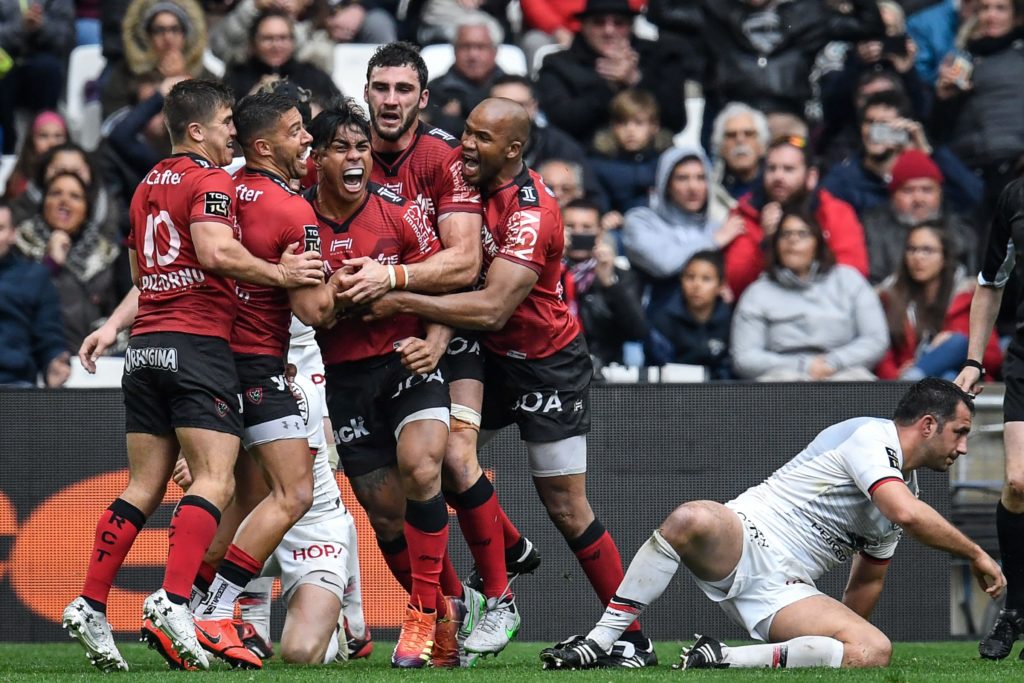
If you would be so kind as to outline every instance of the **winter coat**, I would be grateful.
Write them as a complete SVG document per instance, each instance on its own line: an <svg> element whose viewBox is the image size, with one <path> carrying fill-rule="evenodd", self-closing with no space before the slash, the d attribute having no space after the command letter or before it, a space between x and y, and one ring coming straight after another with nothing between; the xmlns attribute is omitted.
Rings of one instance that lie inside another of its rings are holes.
<svg viewBox="0 0 1024 683"><path fill-rule="evenodd" d="M608 201L607 210L618 211L624 213L630 209L646 205L651 191L656 184L656 171L660 154L672 144L671 135L665 131L660 131L656 138L648 148L635 153L626 152L619 149L610 130L602 130L595 137L593 148L589 157L589 162Z"/></svg>
<svg viewBox="0 0 1024 683"><path fill-rule="evenodd" d="M583 146L565 132L552 125L535 121L531 128L530 138L524 148L523 155L524 162L529 168L536 169L546 161L555 159L577 163L583 169L584 192L587 199L597 204L603 214L608 210L608 200L588 160Z"/></svg>
<svg viewBox="0 0 1024 683"><path fill-rule="evenodd" d="M35 53L48 53L63 59L75 45L75 10L73 0L39 0L30 3L23 0L0 0L0 47L15 59L23 58ZM24 29L23 14L30 4L42 4L44 20L39 30L30 34Z"/></svg>
<svg viewBox="0 0 1024 683"><path fill-rule="evenodd" d="M536 89L539 102L549 121L571 135L582 144L588 144L598 130L610 122L608 103L618 91L596 72L595 66L598 55L584 40L581 35L577 35L570 48L550 55L545 59L538 76ZM635 87L651 92L659 104L661 125L669 131L680 131L687 125L683 94L683 66L680 53L667 44L635 38L631 40L633 49L639 54L640 83Z"/></svg>
<svg viewBox="0 0 1024 683"><path fill-rule="evenodd" d="M726 281L736 298L760 276L765 266L766 237L760 223L761 209L766 204L763 189L759 188L754 192L743 197L732 211L744 217L745 230L724 249L724 257ZM855 213L850 205L832 196L826 189L815 190L811 203L811 210L822 227L826 241L836 256L837 263L851 266L865 276L868 272L868 260L862 227Z"/></svg>
<svg viewBox="0 0 1024 683"><path fill-rule="evenodd" d="M719 298L709 320L702 323L695 320L685 304L681 292L677 290L676 295L656 314L651 322L651 329L645 348L645 356L649 365L664 365L668 363L676 363L705 366L711 380L729 379L733 377L729 351L732 314L732 307Z"/></svg>
<svg viewBox="0 0 1024 683"><path fill-rule="evenodd" d="M898 379L902 366L917 356L919 346L931 340L920 339L915 323L913 305L911 305L904 326L904 342L898 345L891 339L889 348L874 371L880 379L893 380ZM954 294L945 315L940 332L953 332L969 336L969 317L971 304L976 285L973 279L966 279ZM986 370L986 378L990 381L1002 365L1003 354L999 344L999 335L992 333L982 359L982 364ZM888 288L884 288L878 293L884 309L888 309L890 294Z"/></svg>
<svg viewBox="0 0 1024 683"><path fill-rule="evenodd" d="M214 26L210 33L209 44L212 53L228 65L245 63L250 55L250 30L261 12L257 7L254 0L241 0L225 17ZM295 21L294 32L295 59L304 62L310 62L329 73L334 69L334 43L326 32L315 28L312 21ZM362 93L345 93L349 96L360 97ZM241 97L244 93L235 92L236 97Z"/></svg>
<svg viewBox="0 0 1024 683"><path fill-rule="evenodd" d="M878 206L866 213L863 218L863 227L869 262L869 280L874 284L880 283L895 273L899 268L904 255L906 238L911 226L901 223L889 203ZM961 256L960 262L968 272L976 273L980 266L979 236L975 228L959 215L945 209L940 220L941 224L954 238Z"/></svg>
<svg viewBox="0 0 1024 683"><path fill-rule="evenodd" d="M429 82L427 87L430 92L430 98L428 107L430 122L443 129L461 133L465 126L465 121L469 114L480 102L489 97L490 90L494 82L506 74L498 65L481 84L474 83L466 78L453 66L449 71ZM456 116L443 112L444 107L453 100L459 104L459 112Z"/></svg>
<svg viewBox="0 0 1024 683"><path fill-rule="evenodd" d="M575 18L575 14L583 10L586 4L586 0L521 0L520 3L525 29L537 29L550 34L560 28L565 28L576 34L580 28L580 21ZM629 4L635 11L640 11L645 3L641 0L629 0Z"/></svg>
<svg viewBox="0 0 1024 683"><path fill-rule="evenodd" d="M9 253L0 259L0 385L19 383L35 384L38 375L46 370L52 360L71 348L66 343L61 317L59 296L45 268L14 253Z"/></svg>
<svg viewBox="0 0 1024 683"><path fill-rule="evenodd" d="M926 83L933 84L937 81L939 67L943 59L955 49L955 42L959 24L959 13L954 0L944 0L906 18L908 36L913 39L918 50L915 60L915 68L920 76Z"/></svg>
<svg viewBox="0 0 1024 683"><path fill-rule="evenodd" d="M826 362L837 370L859 367L873 368L888 348L889 336L884 313L878 297L864 278L853 268L837 264L824 274L815 272L807 279L801 279L787 269L778 268L776 281L764 275L740 297L734 314L731 340L733 365L737 376L754 379L778 368L804 373L813 357L824 355Z"/></svg>
<svg viewBox="0 0 1024 683"><path fill-rule="evenodd" d="M625 342L642 340L647 335L647 326L641 301L637 278L631 270L615 266L616 282L606 287L594 276L584 281L577 277L573 279L576 314L581 323L590 352L602 365L622 361L622 347Z"/></svg>

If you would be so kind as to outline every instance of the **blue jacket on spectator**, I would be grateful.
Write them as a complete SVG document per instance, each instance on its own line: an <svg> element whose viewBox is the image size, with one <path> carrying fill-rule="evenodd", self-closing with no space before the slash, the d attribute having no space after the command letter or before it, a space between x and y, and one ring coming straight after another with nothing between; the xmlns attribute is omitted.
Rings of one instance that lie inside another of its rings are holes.
<svg viewBox="0 0 1024 683"><path fill-rule="evenodd" d="M663 365L669 363L700 365L706 367L710 379L733 379L729 349L732 313L732 307L719 298L710 319L703 323L696 322L684 302L681 291L677 289L675 295L666 306L656 313L651 323L651 328L645 348L645 356L649 365Z"/></svg>
<svg viewBox="0 0 1024 683"><path fill-rule="evenodd" d="M889 202L888 182L865 168L859 154L833 167L822 180L821 186L836 197L852 205L859 217L874 207ZM978 207L983 198L984 185L982 180L974 174L946 147L935 147L931 156L944 175L943 191L946 199L957 213L972 214Z"/></svg>
<svg viewBox="0 0 1024 683"><path fill-rule="evenodd" d="M609 130L602 130L596 136L588 161L607 199L606 209L623 213L631 209L648 205L650 193L656 182L656 171L660 155L672 145L672 135L665 131L660 131L651 145L642 151L631 153L619 148Z"/></svg>
<svg viewBox="0 0 1024 683"><path fill-rule="evenodd" d="M958 11L953 0L944 1L920 11L908 17L906 23L907 33L914 41L918 49L915 61L915 67L922 80L933 85L938 79L938 69L945 56L954 50L956 36L959 26Z"/></svg>
<svg viewBox="0 0 1024 683"><path fill-rule="evenodd" d="M18 256L13 251L0 258L0 384L20 384L35 385L38 375L46 370L51 361L66 351L65 339L58 294L45 267Z"/></svg>

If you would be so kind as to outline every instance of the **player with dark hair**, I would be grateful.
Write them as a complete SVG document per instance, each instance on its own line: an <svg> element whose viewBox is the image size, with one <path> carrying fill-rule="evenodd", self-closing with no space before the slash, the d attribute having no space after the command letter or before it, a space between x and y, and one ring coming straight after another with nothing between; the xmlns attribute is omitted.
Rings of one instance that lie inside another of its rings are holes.
<svg viewBox="0 0 1024 683"><path fill-rule="evenodd" d="M350 479L396 465L404 503L403 533L407 543L412 587L399 639L391 659L394 667L411 668L425 667L432 659L436 621L450 618L451 601L440 596L439 576L448 538L448 512L441 494L441 466L448 434L450 402L444 369L437 367L452 333L446 326L424 323L410 314L366 323L357 310L337 309L333 295L311 292L308 304L320 311L317 338L326 368L327 404L336 433L341 461ZM369 123L350 100L341 108L322 111L311 124L318 183L305 194L316 212L327 273L336 273L354 258L367 257L386 265L388 275L399 287L408 281L410 264L417 264L441 249L437 237L420 206L369 180L372 166Z"/></svg>
<svg viewBox="0 0 1024 683"><path fill-rule="evenodd" d="M428 101L426 66L416 46L400 42L381 46L368 62L365 98L369 105L373 162L371 180L418 204L441 241L442 250L422 263L408 264L404 289L428 293L443 293L468 288L477 282L481 261L481 203L478 190L468 185L462 175L459 145L456 136L418 120ZM451 652L448 641L454 627L467 650L479 654L499 653L516 633L521 622L508 583L517 573L534 571L540 560L536 550L508 519L498 501L494 488L480 467L476 451L483 394L483 374L479 340L474 332L456 331L446 352L446 368L452 402L451 427L443 469L443 486L447 502L454 508L478 570L479 590L463 588L448 555L444 559L441 583L444 594L463 599L468 612L460 629L450 620L438 632L439 648ZM403 585L408 584L407 554L401 534L402 497L394 470L380 469L350 478L357 496L368 512L389 567ZM384 266L365 258L345 263L357 271L338 280L345 301L364 305L386 294L393 285ZM435 657L434 666L441 666L441 657ZM458 665L454 658L443 665Z"/></svg>
<svg viewBox="0 0 1024 683"><path fill-rule="evenodd" d="M129 257L136 286L114 313L113 329L133 322L123 381L130 483L99 520L83 593L64 610L63 625L83 645L91 661L104 671L128 668L113 640L104 610L113 580L144 523L160 504L180 451L193 472L194 485L177 506L169 528L170 543L163 587L144 600L143 615L185 664L206 668L209 661L199 644L188 603L192 582L234 488L233 470L242 431L239 385L229 345L237 304L234 279L270 286L296 286L320 282L322 264L314 255L291 255L274 264L254 256L239 243L235 229L235 188L229 175L219 168L232 160L232 93L219 83L191 79L175 85L167 96L164 109L174 154L148 172L132 200ZM81 355L91 361L109 339L109 329L84 341Z"/></svg>
<svg viewBox="0 0 1024 683"><path fill-rule="evenodd" d="M483 442L497 431L515 421L526 444L533 481L551 519L569 544L603 604L610 600L623 574L620 556L613 540L591 509L585 493L586 435L590 427L589 398L592 364L580 327L562 299L560 277L565 235L557 202L538 175L526 167L520 156L531 127L526 109L509 99L487 98L470 113L461 142L464 179L481 190L484 197L484 282L478 290L435 297L394 291L372 305L375 315L412 314L457 328L480 330L485 351L485 381L481 438ZM606 659L612 666L641 667L657 662L653 646L634 623Z"/></svg>
<svg viewBox="0 0 1024 683"><path fill-rule="evenodd" d="M768 644L731 647L704 635L683 652L679 668L726 668L871 667L889 665L892 644L868 619L881 593L888 564L904 531L920 542L968 560L978 584L995 600L1007 585L997 562L918 497L916 470L923 467L944 473L966 449L974 408L972 398L951 382L930 377L912 386L901 399L891 420L865 417L843 421L820 432L808 446L766 480L725 504L709 501L688 502L675 509L636 554L599 623L586 637L575 636L541 653L545 668L589 668L600 666L602 655L628 624L665 591L682 563L693 575L700 589L753 637ZM851 556L853 560L842 603L820 592L813 582Z"/></svg>
<svg viewBox="0 0 1024 683"><path fill-rule="evenodd" d="M995 517L1000 559L1007 578L1007 593L1005 605L989 632L979 644L979 654L985 659L1003 659L1009 655L1015 642L1024 635L1024 336L1019 325L1024 319L1024 299L1018 303L1016 314L1018 325L1017 332L1007 349L1003 369L1005 395L1003 400L1004 482ZM1008 184L999 195L988 239L988 244L971 306L967 360L955 381L962 388L973 393L981 391L981 382L986 373L981 361L993 330L1002 303L1004 291L1014 272L1019 280L1024 274L1024 260L1020 256L1024 247L1024 179L1017 179Z"/></svg>

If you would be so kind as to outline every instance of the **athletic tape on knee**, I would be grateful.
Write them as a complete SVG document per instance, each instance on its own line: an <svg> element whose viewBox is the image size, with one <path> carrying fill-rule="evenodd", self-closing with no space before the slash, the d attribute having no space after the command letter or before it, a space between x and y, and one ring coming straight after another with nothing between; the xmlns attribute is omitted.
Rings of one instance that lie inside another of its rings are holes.
<svg viewBox="0 0 1024 683"><path fill-rule="evenodd" d="M451 423L451 432L472 430L479 433L482 418L479 412L461 404L452 403L450 411Z"/></svg>

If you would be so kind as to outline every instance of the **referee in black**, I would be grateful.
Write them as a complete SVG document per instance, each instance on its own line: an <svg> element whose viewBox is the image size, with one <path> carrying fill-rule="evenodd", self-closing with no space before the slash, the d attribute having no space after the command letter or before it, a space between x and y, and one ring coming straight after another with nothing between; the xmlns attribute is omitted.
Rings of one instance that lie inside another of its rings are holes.
<svg viewBox="0 0 1024 683"><path fill-rule="evenodd" d="M1024 635L1024 302L1016 310L1017 331L1006 353L1003 369L1006 392L1003 406L1004 418L1005 478L996 513L996 526L1003 571L1007 581L1006 602L991 630L979 644L980 656L987 659L1003 659L1009 655L1015 641ZM967 360L955 381L964 390L977 394L985 370L980 362L997 318L1006 286L1015 268L1019 280L1024 274L1024 177L1010 182L999 195L977 288L970 311L970 330Z"/></svg>

